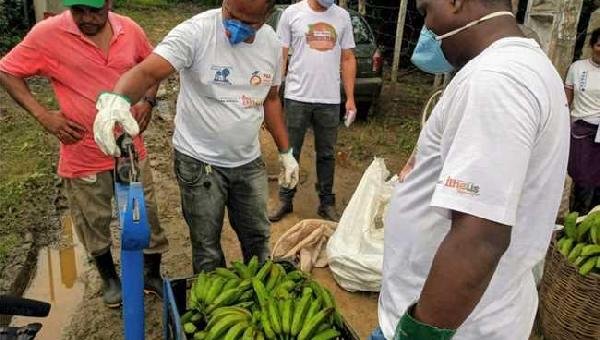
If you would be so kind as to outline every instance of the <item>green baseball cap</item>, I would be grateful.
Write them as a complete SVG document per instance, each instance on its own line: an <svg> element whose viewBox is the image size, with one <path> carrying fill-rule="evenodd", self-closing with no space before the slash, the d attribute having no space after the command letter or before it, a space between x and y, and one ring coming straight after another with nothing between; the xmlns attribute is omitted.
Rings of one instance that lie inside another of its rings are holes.
<svg viewBox="0 0 600 340"><path fill-rule="evenodd" d="M96 8L102 8L105 4L106 0L63 0L63 2L64 6L69 7L78 5L91 7Z"/></svg>

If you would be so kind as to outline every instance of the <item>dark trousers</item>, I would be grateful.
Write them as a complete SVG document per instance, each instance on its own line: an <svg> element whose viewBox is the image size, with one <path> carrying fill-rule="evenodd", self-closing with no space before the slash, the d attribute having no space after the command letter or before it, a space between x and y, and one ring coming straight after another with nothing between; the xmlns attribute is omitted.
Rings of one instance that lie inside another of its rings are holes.
<svg viewBox="0 0 600 340"><path fill-rule="evenodd" d="M315 141L316 161L317 181L316 188L322 205L335 205L335 195L333 192L335 169L335 147L337 139L337 131L339 123L339 118L340 104L329 104L307 103L286 99L285 104L286 118L289 136L290 145L293 149L293 154L297 161L300 162L300 155L305 135L308 128L312 127L314 134ZM282 201L291 202L296 192L296 188L292 189L280 188L279 196Z"/></svg>
<svg viewBox="0 0 600 340"><path fill-rule="evenodd" d="M598 129L598 125L592 124L582 120L578 120L572 123L571 130L571 138L569 159L568 172L573 180L573 190L571 194L571 199L570 210L579 212L581 214L587 214L591 209L600 204L600 143L595 143L594 139Z"/></svg>
<svg viewBox="0 0 600 340"><path fill-rule="evenodd" d="M227 209L230 224L236 233L240 242L244 261L248 262L252 256L257 256L261 263L265 261L269 255L270 224L267 217L268 184L265 164L260 157L247 164L234 168L224 168L209 165L175 150L175 170L180 189L183 214L190 230L193 266L194 273L213 270L226 264L220 241L225 211Z"/></svg>
<svg viewBox="0 0 600 340"><path fill-rule="evenodd" d="M574 182L570 202L570 211L577 211L581 215L585 215L593 208L600 205L600 187L584 185L576 182Z"/></svg>

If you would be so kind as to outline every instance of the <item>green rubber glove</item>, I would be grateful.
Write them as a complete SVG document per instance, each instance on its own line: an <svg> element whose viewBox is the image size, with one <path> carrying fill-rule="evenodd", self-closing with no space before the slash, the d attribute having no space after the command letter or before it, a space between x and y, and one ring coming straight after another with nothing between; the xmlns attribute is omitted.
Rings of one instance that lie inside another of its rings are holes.
<svg viewBox="0 0 600 340"><path fill-rule="evenodd" d="M443 329L428 325L416 320L411 314L416 304L409 307L406 313L401 318L397 326L394 340L450 340L456 332L456 330L447 329Z"/></svg>

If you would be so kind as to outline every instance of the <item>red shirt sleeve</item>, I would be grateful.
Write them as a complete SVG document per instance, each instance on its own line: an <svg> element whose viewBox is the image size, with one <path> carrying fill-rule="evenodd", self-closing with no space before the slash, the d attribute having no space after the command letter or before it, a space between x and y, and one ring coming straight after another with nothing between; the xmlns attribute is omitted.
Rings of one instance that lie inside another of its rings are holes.
<svg viewBox="0 0 600 340"><path fill-rule="evenodd" d="M19 78L25 78L36 75L51 76L51 72L55 67L56 62L49 58L44 51L42 44L46 31L47 33L46 25L38 24L25 36L24 40L11 50L5 57L0 60L0 71L4 72ZM49 36L45 39L51 39Z"/></svg>
<svg viewBox="0 0 600 340"><path fill-rule="evenodd" d="M136 62L138 63L144 60L147 56L151 54L154 48L149 40L146 35L144 31L139 25L135 24L138 34L138 47L137 51L138 55L136 57Z"/></svg>

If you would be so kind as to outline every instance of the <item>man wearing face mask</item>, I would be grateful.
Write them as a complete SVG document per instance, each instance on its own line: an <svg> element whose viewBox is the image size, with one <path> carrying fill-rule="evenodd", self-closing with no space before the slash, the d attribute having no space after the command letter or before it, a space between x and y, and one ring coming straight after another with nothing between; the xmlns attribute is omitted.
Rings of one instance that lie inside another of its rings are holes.
<svg viewBox="0 0 600 340"><path fill-rule="evenodd" d="M288 7L281 16L277 30L279 36L283 44L283 57L287 58L289 49L293 51L290 57L286 78L285 95L286 116L291 145L295 158L299 161L306 130L310 127L314 128L317 180L317 190L320 202L317 212L323 218L334 221L339 219L335 206L335 196L333 192L335 168L335 147L339 123L340 103L340 73L345 92L347 98L344 109L348 116L354 116L356 109L354 98L354 86L356 74L356 61L353 50L355 46L352 23L348 12L334 4L334 0L305 0ZM293 211L292 202L296 192L296 188L281 187L279 194L280 204L269 216L271 221L277 221Z"/></svg>
<svg viewBox="0 0 600 340"><path fill-rule="evenodd" d="M110 307L119 307L121 302L121 292L120 281L112 258L110 224L112 219L113 177L114 159L105 155L94 142L92 128L96 113L95 102L98 95L114 86L121 75L143 60L152 51L152 47L141 28L129 18L110 12L111 0L63 0L69 10L37 24L17 46L0 61L0 82L14 99L26 110L50 133L60 140L60 157L58 165L58 175L62 178L75 229L87 252L92 255L103 282L103 302ZM145 289L162 295L162 279L160 275L161 254L167 250L168 242L159 222L153 187L152 175L141 135L133 140L140 155L141 176L144 184L147 209L152 234L149 247L144 254ZM61 111L50 111L35 99L28 88L25 79L35 75L45 76L50 79ZM149 123L157 86L152 86L130 109L130 113L139 124L142 132Z"/></svg>
<svg viewBox="0 0 600 340"><path fill-rule="evenodd" d="M94 127L95 138L104 152L113 155L117 154L113 130L115 123L119 123L131 134L137 134L137 125L129 112L130 103L139 99L148 88L175 72L179 72L181 82L173 140L175 152L175 170L180 188L183 214L190 230L194 273L209 271L226 264L220 241L225 208L229 215L229 221L239 238L245 262L255 255L263 262L268 256L269 226L266 210L268 194L266 170L260 154L259 133L263 120L279 148L282 173L280 177L282 186L294 187L298 179L298 165L290 150L278 92L282 68L281 46L274 31L267 25L263 25L274 5L273 0L225 0L221 8L201 13L174 28L146 60L121 78L111 93L102 94L97 101L98 113Z"/></svg>
<svg viewBox="0 0 600 340"><path fill-rule="evenodd" d="M537 293L532 268L544 257L550 241L562 193L569 148L569 121L567 103L558 73L535 41L523 37L513 16L509 0L416 0L417 7L425 17L425 25L412 59L413 63L425 72L436 73L459 69L432 113L419 138L413 160L414 167L395 188L386 218L382 289L379 300L379 328L370 339L428 340L432 339L507 340L525 340L529 338L537 308Z"/></svg>

